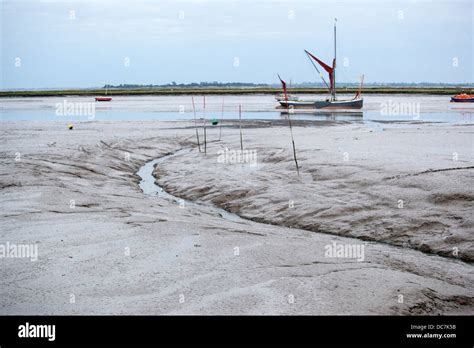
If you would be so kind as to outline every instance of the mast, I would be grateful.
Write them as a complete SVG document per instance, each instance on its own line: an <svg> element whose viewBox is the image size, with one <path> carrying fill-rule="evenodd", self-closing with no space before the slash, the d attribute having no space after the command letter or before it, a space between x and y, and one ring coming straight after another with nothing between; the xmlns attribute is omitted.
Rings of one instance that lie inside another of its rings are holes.
<svg viewBox="0 0 474 348"><path fill-rule="evenodd" d="M306 50L305 49L305 53L307 54L307 56L311 63L318 73L320 77L325 84L328 89L330 96L332 96L332 85L333 84L329 85L328 84L321 73L317 67L314 63L312 59L316 60L324 69L328 72L330 80L332 79L332 68L328 66L323 62Z"/></svg>
<svg viewBox="0 0 474 348"><path fill-rule="evenodd" d="M332 66L330 66L319 59L306 50L305 51L308 57L312 64L320 75L320 76L328 88L331 102L336 100L336 85L335 81L336 77L335 71L336 67L336 26L337 18L335 18L334 25L334 56ZM324 68L324 69L329 75L330 85L328 85L324 79L316 66L312 60L312 59L316 61L320 65Z"/></svg>
<svg viewBox="0 0 474 348"><path fill-rule="evenodd" d="M335 72L336 68L336 26L337 18L335 18L334 25L334 52L333 71L333 84L332 99L335 100L336 100L336 76Z"/></svg>

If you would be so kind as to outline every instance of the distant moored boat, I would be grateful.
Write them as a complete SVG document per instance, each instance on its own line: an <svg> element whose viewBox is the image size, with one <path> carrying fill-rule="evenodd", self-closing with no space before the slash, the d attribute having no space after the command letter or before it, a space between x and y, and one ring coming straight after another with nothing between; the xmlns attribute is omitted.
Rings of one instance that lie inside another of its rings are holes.
<svg viewBox="0 0 474 348"><path fill-rule="evenodd" d="M95 97L95 100L101 102L110 101L113 99L110 97Z"/></svg>
<svg viewBox="0 0 474 348"><path fill-rule="evenodd" d="M98 102L107 102L112 100L112 98L111 97L103 96L101 97L95 97L95 101ZM105 95L107 95L108 90L106 86L106 90Z"/></svg>
<svg viewBox="0 0 474 348"><path fill-rule="evenodd" d="M469 95L465 93L463 93L455 96L451 97L451 102L474 102L474 95Z"/></svg>

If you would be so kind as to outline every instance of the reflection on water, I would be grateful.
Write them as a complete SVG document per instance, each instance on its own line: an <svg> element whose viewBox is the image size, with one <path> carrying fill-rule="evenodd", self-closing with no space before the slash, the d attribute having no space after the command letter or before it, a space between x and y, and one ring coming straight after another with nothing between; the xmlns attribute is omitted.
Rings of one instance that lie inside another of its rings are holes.
<svg viewBox="0 0 474 348"><path fill-rule="evenodd" d="M362 120L364 116L364 112L359 110L355 111L350 110L346 111L338 111L334 110L326 111L319 111L303 110L305 111L294 110L289 113L284 111L280 111L280 117L286 119L289 114L291 119L302 120L327 121L350 121L357 122Z"/></svg>
<svg viewBox="0 0 474 348"><path fill-rule="evenodd" d="M180 96L160 96L114 97L113 101L108 103L94 103L92 97L58 97L36 98L0 98L0 121L57 121L70 122L93 121L109 121L160 120L166 121L183 120L192 120L194 116L190 95ZM474 119L474 104L464 105L449 102L450 98L446 96L404 95L371 95L364 97L364 110L295 110L291 115L291 119L300 120L342 122L367 123L371 124L389 122L429 122L472 123ZM272 95L228 95L224 96L206 96L206 111L202 102L196 97L196 117L200 119L204 118L208 120L215 119L219 120L223 117L221 111L224 103L224 120L235 120L239 118L237 106L242 105L242 118L249 120L281 120L287 117L286 110L274 109L277 105ZM57 104L72 104L76 106L82 103L94 105L94 115L57 115ZM383 105L403 105L407 103L418 106L413 110L417 112L412 116L402 112L397 114L384 112Z"/></svg>
<svg viewBox="0 0 474 348"><path fill-rule="evenodd" d="M167 112L119 111L105 107L96 108L94 115L78 115L72 116L68 115L60 116L56 114L54 110L0 110L0 121L59 121L70 122L93 121L135 121L160 120L165 121L188 120L194 119L194 114L191 112ZM295 112L290 114L291 119L298 120L325 121L340 122L344 123L349 122L359 123L368 121L381 123L388 122L434 122L457 123L470 123L474 122L474 112L439 112L421 113L415 116L405 115L382 115L376 111L355 111L341 112L337 111L299 112ZM243 112L242 115L243 120L275 120L287 119L288 113L279 111L271 111L267 112ZM225 112L222 119L221 112L196 112L197 119L238 120L238 112Z"/></svg>
<svg viewBox="0 0 474 348"><path fill-rule="evenodd" d="M460 112L438 112L420 113L416 115L385 115L376 111L319 111L295 111L290 113L290 118L298 120L331 121L352 122L377 123L410 122L432 122L455 123L470 123L474 122L474 112L468 112L464 111ZM286 119L288 115L288 113L284 111L280 112L280 117Z"/></svg>

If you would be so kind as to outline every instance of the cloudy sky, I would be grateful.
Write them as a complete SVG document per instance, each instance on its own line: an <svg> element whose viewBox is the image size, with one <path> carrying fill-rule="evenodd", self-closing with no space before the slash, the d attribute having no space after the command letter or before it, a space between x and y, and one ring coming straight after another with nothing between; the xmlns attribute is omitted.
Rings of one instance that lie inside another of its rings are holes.
<svg viewBox="0 0 474 348"><path fill-rule="evenodd" d="M376 1L254 0L162 0L158 1L144 0L127 1L123 0L1 0L1 89L27 88L89 87L123 83L140 84L184 83L204 81L277 83L276 72L295 82L320 81L302 50L307 49L327 62L331 62L333 51L333 19L338 18L338 81L357 82L360 75L364 73L368 82L433 82L462 83L474 81L474 8L472 0L413 1L409 0Z"/></svg>

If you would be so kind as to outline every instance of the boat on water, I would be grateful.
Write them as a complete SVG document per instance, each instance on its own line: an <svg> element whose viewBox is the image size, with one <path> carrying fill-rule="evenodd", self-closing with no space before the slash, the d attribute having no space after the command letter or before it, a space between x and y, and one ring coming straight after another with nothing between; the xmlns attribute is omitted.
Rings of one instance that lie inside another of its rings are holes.
<svg viewBox="0 0 474 348"><path fill-rule="evenodd" d="M336 28L337 18L334 23L334 58L331 67L306 50L305 51L310 61L322 79L329 91L329 97L324 100L301 100L297 97L289 97L287 91L286 84L278 75L283 87L283 99L280 95L276 100L280 103L281 107L288 108L313 109L361 109L363 106L363 99L361 95L363 80L363 75L361 78L361 83L359 89L353 99L338 99L336 95ZM319 70L315 62L316 62L329 74L329 85Z"/></svg>
<svg viewBox="0 0 474 348"><path fill-rule="evenodd" d="M296 101L300 99L296 96L291 95L286 87L286 83L285 86L284 92L276 96L275 98L278 102L287 100L292 101ZM281 82L282 81L279 75L278 76ZM291 87L291 79L290 81L290 89Z"/></svg>
<svg viewBox="0 0 474 348"><path fill-rule="evenodd" d="M293 96L289 94L286 97L283 93L279 95L274 98L279 102L285 102L286 100L291 101L297 101L300 99L296 96Z"/></svg>
<svg viewBox="0 0 474 348"><path fill-rule="evenodd" d="M95 101L101 102L105 102L110 101L113 99L110 97L95 97Z"/></svg>
<svg viewBox="0 0 474 348"><path fill-rule="evenodd" d="M455 96L451 97L451 102L474 102L474 95L470 95L465 93L462 93Z"/></svg>
<svg viewBox="0 0 474 348"><path fill-rule="evenodd" d="M112 97L108 97L107 94L108 90L106 86L105 96L101 96L95 97L95 101L98 102L108 102L112 100Z"/></svg>
<svg viewBox="0 0 474 348"><path fill-rule="evenodd" d="M333 100L329 98L325 100L288 100L280 100L280 105L285 108L312 109L361 109L363 106L363 98L359 98L355 97L354 99L344 100Z"/></svg>

